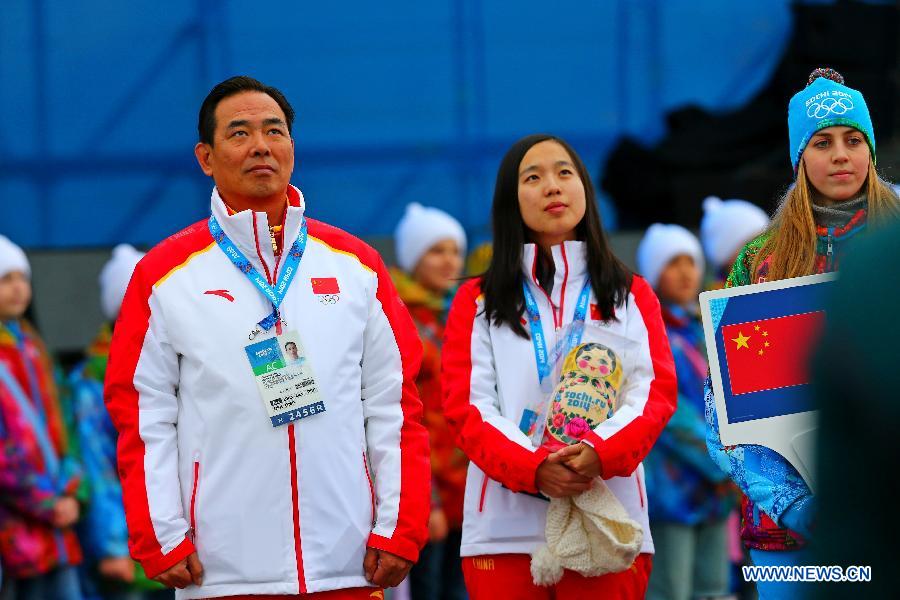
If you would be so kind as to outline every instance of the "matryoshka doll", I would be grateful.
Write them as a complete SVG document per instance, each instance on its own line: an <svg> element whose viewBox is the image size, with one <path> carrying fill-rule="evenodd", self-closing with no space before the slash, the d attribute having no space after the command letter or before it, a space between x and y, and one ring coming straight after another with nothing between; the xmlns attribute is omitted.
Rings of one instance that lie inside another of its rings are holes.
<svg viewBox="0 0 900 600"><path fill-rule="evenodd" d="M573 348L565 358L558 383L553 392L542 445L552 451L565 446L577 443L595 427L613 415L616 408L616 401L622 378L621 361L613 350L604 345L592 342L581 344Z"/></svg>

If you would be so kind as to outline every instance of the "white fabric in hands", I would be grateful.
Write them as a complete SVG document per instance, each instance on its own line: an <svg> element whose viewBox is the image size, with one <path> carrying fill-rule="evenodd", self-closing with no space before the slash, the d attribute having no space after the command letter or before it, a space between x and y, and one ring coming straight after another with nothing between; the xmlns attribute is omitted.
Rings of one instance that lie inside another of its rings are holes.
<svg viewBox="0 0 900 600"><path fill-rule="evenodd" d="M595 577L623 571L631 566L641 549L643 534L641 526L629 517L626 509L601 478L597 478L590 489L575 496L563 498L552 498L548 509L545 532L547 544L538 548L532 555L531 572L535 585L548 586L559 582L565 569L574 571L586 577Z"/></svg>

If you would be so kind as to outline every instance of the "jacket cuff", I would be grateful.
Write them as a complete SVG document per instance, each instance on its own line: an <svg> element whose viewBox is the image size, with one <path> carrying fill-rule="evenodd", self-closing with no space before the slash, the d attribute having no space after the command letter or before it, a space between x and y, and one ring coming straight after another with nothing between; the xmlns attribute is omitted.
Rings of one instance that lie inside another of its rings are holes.
<svg viewBox="0 0 900 600"><path fill-rule="evenodd" d="M607 465L604 465L603 454L604 447L608 446L607 442L591 430L581 441L592 447L597 455L600 466L600 477L603 479L607 479L618 476L630 476L633 471L629 472L607 472Z"/></svg>
<svg viewBox="0 0 900 600"><path fill-rule="evenodd" d="M540 492L537 486L536 477L536 473L537 469L550 453L550 450L544 447L538 447L532 454L526 466L526 470L523 473L522 489L512 491L521 491L534 494ZM531 482L526 484L526 482Z"/></svg>
<svg viewBox="0 0 900 600"><path fill-rule="evenodd" d="M417 562L419 555L419 547L412 541L401 539L391 539L372 533L367 542L367 546L393 554L410 561Z"/></svg>
<svg viewBox="0 0 900 600"><path fill-rule="evenodd" d="M164 572L188 556L196 551L192 542L186 536L183 541L171 551L167 554L159 553L156 557L142 559L139 561L144 570L147 577L151 579Z"/></svg>

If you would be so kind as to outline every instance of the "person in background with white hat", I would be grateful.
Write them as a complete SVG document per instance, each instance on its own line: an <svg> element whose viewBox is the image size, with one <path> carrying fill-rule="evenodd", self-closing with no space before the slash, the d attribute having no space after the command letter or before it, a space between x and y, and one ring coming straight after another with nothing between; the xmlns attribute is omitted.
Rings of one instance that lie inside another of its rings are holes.
<svg viewBox="0 0 900 600"><path fill-rule="evenodd" d="M5 237L0 235L0 561L3 565L4 577L0 597L4 600L51 598L58 600L81 600L76 567L81 561L81 548L72 526L79 520L80 506L74 496L80 482L80 472L69 452L69 446L56 387L53 380L52 362L38 334L23 316L31 301L30 265L22 249Z"/></svg>
<svg viewBox="0 0 900 600"><path fill-rule="evenodd" d="M644 462L650 523L656 550L647 597L654 600L687 600L691 598L720 598L729 592L729 564L727 551L727 517L736 505L736 493L728 478L709 457L706 446L706 425L704 411L704 382L708 369L702 325L697 310L697 301L704 269L704 259L700 243L693 234L681 226L656 223L649 227L637 250L637 268L652 286L660 300L663 319L674 359L678 385L678 407ZM715 249L725 249L723 243Z"/></svg>
<svg viewBox="0 0 900 600"><path fill-rule="evenodd" d="M703 249L712 269L712 281L706 289L721 289L739 253L746 243L755 238L766 230L769 224L769 218L765 211L752 203L739 199L723 200L715 196L711 196L704 199L700 235Z"/></svg>
<svg viewBox="0 0 900 600"><path fill-rule="evenodd" d="M172 597L172 592L160 584L147 579L142 568L130 558L127 544L128 536L116 458L117 433L104 405L103 388L113 327L119 312L126 288L136 265L145 254L126 244L122 244L114 248L112 255L101 271L99 279L102 312L107 320L87 350L85 360L74 368L69 378L77 439L85 475L87 496L83 521L79 524L78 532L85 551L82 585L86 596L118 600L142 598L144 592L156 591L166 597Z"/></svg>
<svg viewBox="0 0 900 600"><path fill-rule="evenodd" d="M432 507L429 519L429 539L410 575L410 589L413 600L463 600L465 592L459 554L461 538L463 501L468 460L457 446L445 420L441 404L440 368L442 339L448 309L462 271L467 242L465 231L457 220L441 210L410 203L395 230L395 247L399 269L392 269L392 276L400 296L409 310L423 343L423 362L416 382L424 408L424 423L429 433L431 450L432 486Z"/></svg>

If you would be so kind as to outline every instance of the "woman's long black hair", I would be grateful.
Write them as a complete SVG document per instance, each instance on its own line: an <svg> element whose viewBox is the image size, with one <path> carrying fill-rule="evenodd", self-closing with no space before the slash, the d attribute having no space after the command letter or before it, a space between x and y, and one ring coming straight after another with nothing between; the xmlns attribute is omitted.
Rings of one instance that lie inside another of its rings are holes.
<svg viewBox="0 0 900 600"><path fill-rule="evenodd" d="M604 319L614 318L614 309L627 298L631 285L632 273L613 253L601 224L593 186L582 160L570 145L560 138L546 134L535 134L520 139L509 149L501 162L496 179L492 210L493 252L490 264L483 277L481 288L484 295L485 314L489 322L498 326L507 325L518 335L527 339L528 335L520 320L524 307L522 262L525 243L533 242L521 215L518 197L518 184L520 164L528 150L536 144L545 141L554 141L564 148L571 158L585 189L586 209L584 217L576 227L577 239L585 243L587 268L598 306ZM551 266L553 258L545 257Z"/></svg>

